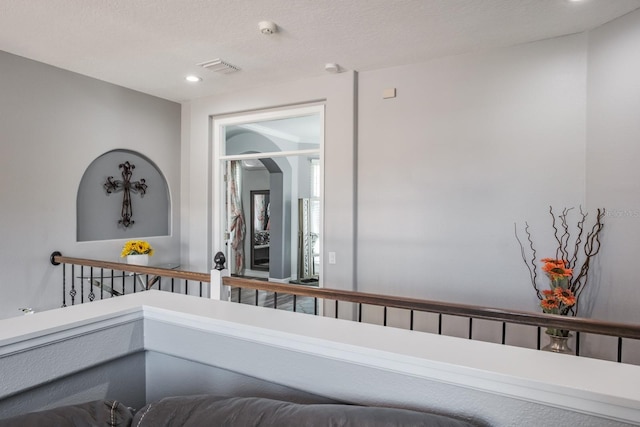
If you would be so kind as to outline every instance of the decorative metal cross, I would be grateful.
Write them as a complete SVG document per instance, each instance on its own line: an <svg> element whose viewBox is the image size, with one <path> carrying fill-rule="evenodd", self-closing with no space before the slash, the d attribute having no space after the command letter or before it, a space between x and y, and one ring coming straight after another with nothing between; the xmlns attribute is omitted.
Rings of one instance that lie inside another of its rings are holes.
<svg viewBox="0 0 640 427"><path fill-rule="evenodd" d="M113 176L109 176L103 186L108 194L122 190L123 192L123 198L121 214L121 219L117 222L126 228L135 223L132 219L133 214L132 209L131 192L138 193L143 197L146 192L147 186L145 183L145 179L141 179L138 181L131 182L131 177L135 166L127 161L119 165L119 168L122 169L122 181L118 180L113 180Z"/></svg>

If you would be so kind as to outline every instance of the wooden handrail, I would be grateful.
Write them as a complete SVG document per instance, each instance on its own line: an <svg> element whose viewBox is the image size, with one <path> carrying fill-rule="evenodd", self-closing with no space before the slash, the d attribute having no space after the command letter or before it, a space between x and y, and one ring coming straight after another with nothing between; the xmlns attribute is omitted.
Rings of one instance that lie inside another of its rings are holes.
<svg viewBox="0 0 640 427"><path fill-rule="evenodd" d="M640 339L640 326L629 324L609 322L576 317L563 316L541 313L458 304L403 297L367 293L333 289L284 284L232 277L224 277L223 283L230 286L254 289L356 303L362 304L388 307L466 317L525 325L536 326L627 338Z"/></svg>
<svg viewBox="0 0 640 427"><path fill-rule="evenodd" d="M552 328L624 338L640 339L640 325L610 322L590 319L533 312L450 303L421 299L315 287L286 284L235 277L223 277L223 284L228 286L266 291L362 304L434 313L547 328ZM51 263L63 263L108 269L209 283L211 279L210 274L164 268L132 265L123 263L69 257L53 254L51 258Z"/></svg>
<svg viewBox="0 0 640 427"><path fill-rule="evenodd" d="M210 282L211 278L209 273L204 273L194 272L176 269L135 265L123 263L78 258L68 257L60 255L52 255L51 259L52 263L61 263L108 269L120 271L125 271L140 274L145 274L201 282Z"/></svg>

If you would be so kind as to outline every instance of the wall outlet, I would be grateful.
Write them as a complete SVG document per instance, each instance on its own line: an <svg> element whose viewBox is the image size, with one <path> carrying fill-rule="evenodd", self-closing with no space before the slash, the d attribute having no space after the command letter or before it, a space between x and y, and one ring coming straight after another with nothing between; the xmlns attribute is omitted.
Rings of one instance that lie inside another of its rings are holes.
<svg viewBox="0 0 640 427"><path fill-rule="evenodd" d="M334 252L330 252L328 253L329 257L329 264L336 264L336 253Z"/></svg>

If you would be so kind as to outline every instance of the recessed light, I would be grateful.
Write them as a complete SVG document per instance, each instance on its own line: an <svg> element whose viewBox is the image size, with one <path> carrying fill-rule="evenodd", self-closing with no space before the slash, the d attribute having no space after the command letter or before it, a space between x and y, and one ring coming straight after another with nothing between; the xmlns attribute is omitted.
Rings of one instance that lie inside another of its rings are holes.
<svg viewBox="0 0 640 427"><path fill-rule="evenodd" d="M194 75L189 75L185 77L185 79L186 81L194 83L202 81L202 78L198 76Z"/></svg>

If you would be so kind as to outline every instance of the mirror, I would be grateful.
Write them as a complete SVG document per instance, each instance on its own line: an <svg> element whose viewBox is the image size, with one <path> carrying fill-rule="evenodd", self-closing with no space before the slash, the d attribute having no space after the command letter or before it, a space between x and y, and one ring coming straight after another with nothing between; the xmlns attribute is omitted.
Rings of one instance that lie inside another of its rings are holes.
<svg viewBox="0 0 640 427"><path fill-rule="evenodd" d="M298 281L302 284L314 284L318 282L319 276L320 250L319 251L320 215L320 200L317 198L300 198L298 201L298 228Z"/></svg>
<svg viewBox="0 0 640 427"><path fill-rule="evenodd" d="M270 232L270 194L269 190L250 191L251 215L251 269L256 270L269 271Z"/></svg>

